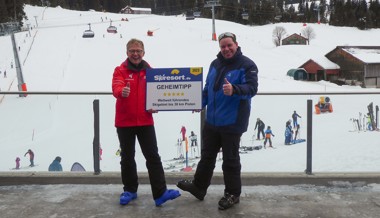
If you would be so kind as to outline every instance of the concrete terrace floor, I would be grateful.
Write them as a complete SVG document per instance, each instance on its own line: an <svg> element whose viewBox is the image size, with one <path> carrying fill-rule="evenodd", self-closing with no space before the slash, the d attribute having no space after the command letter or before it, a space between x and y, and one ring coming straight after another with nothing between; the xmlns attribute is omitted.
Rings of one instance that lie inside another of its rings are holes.
<svg viewBox="0 0 380 218"><path fill-rule="evenodd" d="M321 173L310 175L295 173L246 173L242 174L243 188L240 203L225 211L218 210L217 204L223 193L224 188L222 174L216 172L204 201L199 201L187 192L181 192L182 196L172 201L168 201L160 207L156 207L152 198L150 187L146 173L139 173L140 183L137 199L125 206L119 205L118 201L122 188L119 172L102 173L98 175L89 172L85 173L79 173L63 172L59 173L37 172L18 172L12 173L0 172L0 217L8 218L25 217L31 218L50 217L54 218L65 217L169 217L281 217L346 217L351 218L372 217L380 217L380 173ZM175 184L179 179L192 177L193 173L166 173L168 188L176 188Z"/></svg>

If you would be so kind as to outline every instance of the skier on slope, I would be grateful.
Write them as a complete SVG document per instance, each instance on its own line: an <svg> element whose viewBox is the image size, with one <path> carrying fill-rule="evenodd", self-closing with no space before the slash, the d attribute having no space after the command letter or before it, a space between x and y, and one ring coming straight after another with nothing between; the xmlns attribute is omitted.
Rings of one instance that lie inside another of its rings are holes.
<svg viewBox="0 0 380 218"><path fill-rule="evenodd" d="M269 142L269 146L267 147L273 148L271 138L272 135L274 137L275 135L273 134L270 126L268 126L266 132L265 130L265 135L264 148L266 148L266 144L268 140Z"/></svg>
<svg viewBox="0 0 380 218"><path fill-rule="evenodd" d="M180 129L180 133L182 133L182 141L185 141L186 134L186 130L185 126L182 126L181 131Z"/></svg>
<svg viewBox="0 0 380 218"><path fill-rule="evenodd" d="M290 120L286 122L285 137L285 145L290 145L292 140L293 131L292 129L291 122Z"/></svg>
<svg viewBox="0 0 380 218"><path fill-rule="evenodd" d="M16 160L16 165L15 169L20 169L20 158L18 157L17 156L15 162Z"/></svg>
<svg viewBox="0 0 380 218"><path fill-rule="evenodd" d="M258 129L257 136L257 138L255 139L260 140L260 135L261 133L264 140L265 138L264 130L265 128L265 123L259 118L257 118L257 121L255 127L254 131L255 129L256 131L256 127Z"/></svg>
<svg viewBox="0 0 380 218"><path fill-rule="evenodd" d="M197 135L194 135L196 134L192 131L191 130L191 135L189 137L191 141L191 147L197 146Z"/></svg>
<svg viewBox="0 0 380 218"><path fill-rule="evenodd" d="M28 166L33 167L34 167L34 153L31 149L27 149L29 150L24 154L24 158L28 153L29 155L30 161L30 165Z"/></svg>
<svg viewBox="0 0 380 218"><path fill-rule="evenodd" d="M296 128L298 124L297 119L297 118L301 118L301 116L296 113L298 112L294 111L293 115L292 113L293 124L293 128Z"/></svg>

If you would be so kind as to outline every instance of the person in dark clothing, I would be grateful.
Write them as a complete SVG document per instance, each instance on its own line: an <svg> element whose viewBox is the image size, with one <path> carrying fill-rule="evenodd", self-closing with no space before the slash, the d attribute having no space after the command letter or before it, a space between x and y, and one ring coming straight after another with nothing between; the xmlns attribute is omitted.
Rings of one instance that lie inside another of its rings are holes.
<svg viewBox="0 0 380 218"><path fill-rule="evenodd" d="M300 124L297 124L296 129L295 127L294 140L295 141L300 138Z"/></svg>
<svg viewBox="0 0 380 218"><path fill-rule="evenodd" d="M285 137L285 145L290 145L292 142L293 132L291 124L291 121L290 120L286 122Z"/></svg>
<svg viewBox="0 0 380 218"><path fill-rule="evenodd" d="M128 58L119 66L115 68L112 80L112 88L113 94L116 99L115 125L119 139L121 151L120 153L121 159L120 163L121 167L121 174L124 192L120 195L120 205L126 205L131 201L137 198L138 180L137 168L135 158L135 144L137 138L142 152L145 158L153 197L156 206L160 206L168 200L172 200L180 196L179 190L167 189L164 171L158 149L153 117L152 113L158 112L151 109L145 111L146 97L146 71L150 66L143 58L145 53L144 48L144 44L141 40L135 39L131 39L127 44L127 54Z"/></svg>
<svg viewBox="0 0 380 218"><path fill-rule="evenodd" d="M294 111L293 115L292 113L293 124L293 128L296 128L298 124L297 119L297 118L301 118L301 116L296 113L298 112Z"/></svg>
<svg viewBox="0 0 380 218"><path fill-rule="evenodd" d="M255 128L254 130L258 129L257 133L257 137L256 140L260 140L260 133L262 136L264 140L265 138L264 130L265 128L265 123L259 118L258 117L256 123Z"/></svg>
<svg viewBox="0 0 380 218"><path fill-rule="evenodd" d="M241 187L241 166L239 152L240 139L243 133L247 131L251 107L251 98L256 95L258 86L258 70L256 64L250 59L242 54L241 49L238 45L235 34L227 32L219 35L219 45L220 51L215 60L211 63L202 95L203 99L202 106L203 110L207 105L206 116L206 120L202 130L202 141L201 158L198 164L193 180L181 180L176 185L181 189L189 192L199 200L203 200L210 185L218 153L222 148L223 156L223 162L222 167L225 187L223 196L218 203L218 207L223 210L231 207L240 201Z"/></svg>

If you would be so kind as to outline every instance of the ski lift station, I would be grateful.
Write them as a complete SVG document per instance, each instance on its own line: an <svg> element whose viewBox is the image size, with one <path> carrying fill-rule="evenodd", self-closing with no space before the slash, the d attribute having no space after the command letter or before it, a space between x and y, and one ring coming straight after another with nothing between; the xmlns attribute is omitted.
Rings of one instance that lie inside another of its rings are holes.
<svg viewBox="0 0 380 218"><path fill-rule="evenodd" d="M89 22L88 26L89 24L89 29L84 31L83 35L81 36L84 38L93 38L94 37L94 33L91 29L91 25Z"/></svg>

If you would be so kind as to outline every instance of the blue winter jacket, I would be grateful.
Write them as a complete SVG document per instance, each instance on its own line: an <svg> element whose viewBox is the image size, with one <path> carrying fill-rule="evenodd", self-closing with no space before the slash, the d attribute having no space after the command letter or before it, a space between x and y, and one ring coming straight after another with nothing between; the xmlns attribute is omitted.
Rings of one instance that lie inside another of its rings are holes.
<svg viewBox="0 0 380 218"><path fill-rule="evenodd" d="M48 171L61 171L63 170L61 165L59 161L55 160L49 165Z"/></svg>
<svg viewBox="0 0 380 218"><path fill-rule="evenodd" d="M247 131L251 107L251 98L256 95L258 88L258 69L255 63L250 59L242 54L240 46L238 48L236 54L231 59L225 59L219 51L217 58L212 62L210 66L202 96L203 100L202 104L203 108L207 106L206 120L206 124L223 132L236 133L243 133ZM233 85L234 93L232 96L225 96L222 89L224 82L225 77Z"/></svg>

